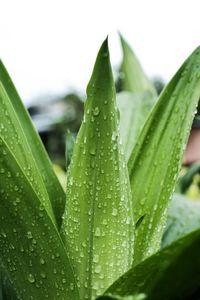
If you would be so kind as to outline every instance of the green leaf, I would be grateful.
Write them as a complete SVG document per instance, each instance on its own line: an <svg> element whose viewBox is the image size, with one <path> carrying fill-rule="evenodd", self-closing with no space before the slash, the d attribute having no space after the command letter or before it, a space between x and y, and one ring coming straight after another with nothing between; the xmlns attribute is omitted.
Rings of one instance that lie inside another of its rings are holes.
<svg viewBox="0 0 200 300"><path fill-rule="evenodd" d="M46 210L40 198L38 193L34 188L31 179L27 174L22 164L17 160L14 153L1 136L0 141L0 209L1 213L0 218L0 246L1 268L3 268L8 276L10 282L19 299L25 300L30 299L79 299L78 292L71 265L62 241L55 225Z"/></svg>
<svg viewBox="0 0 200 300"><path fill-rule="evenodd" d="M133 253L133 225L131 203L131 193L126 165L122 152L119 140L119 127L118 116L115 97L115 91L112 72L110 64L107 40L105 40L101 47L97 57L93 73L87 88L87 100L85 104L85 110L84 119L77 137L72 159L67 178L67 194L66 209L62 229L63 239L69 242L70 250L70 257L72 258L77 277L80 287L80 296L82 300L86 297L90 299L100 294L113 282L131 266Z"/></svg>
<svg viewBox="0 0 200 300"><path fill-rule="evenodd" d="M12 132L8 137L8 141L11 137L13 150L16 148L16 155L24 156L29 160L34 160L35 168L41 174L37 175L38 179L39 185L45 185L48 195L50 199L57 222L59 228L61 224L61 217L64 210L65 200L65 194L53 170L52 165L44 148L40 139L33 126L29 116L6 70L1 61L0 62L0 74L1 92L3 89L3 95L7 94L8 101L2 107L1 111L3 115L4 120L3 122L1 118L1 126L7 127L8 123L10 128L15 132L15 140ZM24 142L29 149L28 151L29 159L23 146ZM19 138L19 133L22 139L20 141L21 145L18 144ZM17 122L18 129L14 128ZM11 110L13 112L10 114ZM5 110L3 113L3 109ZM14 117L14 121L12 120Z"/></svg>
<svg viewBox="0 0 200 300"><path fill-rule="evenodd" d="M135 144L138 136L143 126L147 116L152 107L155 102L155 99L150 92L136 93L124 92L120 92L122 93L117 94L117 105L119 109L120 113L120 132L125 151L126 160L128 161L129 158Z"/></svg>
<svg viewBox="0 0 200 300"><path fill-rule="evenodd" d="M66 168L67 170L70 164L73 152L75 141L75 139L71 132L68 129L66 136L65 150L66 164Z"/></svg>
<svg viewBox="0 0 200 300"><path fill-rule="evenodd" d="M120 33L120 37L123 53L123 60L121 66L122 84L123 90L135 93L147 91L151 92L154 96L156 95L156 91L152 83L148 78L144 72L137 58L128 44L122 36Z"/></svg>
<svg viewBox="0 0 200 300"><path fill-rule="evenodd" d="M123 296L140 293L146 293L148 300L175 300L194 299L189 297L200 288L200 259L199 255L200 249L200 230L197 230L182 238L145 260L141 263L134 267L112 285L106 292Z"/></svg>
<svg viewBox="0 0 200 300"><path fill-rule="evenodd" d="M136 222L142 218L143 219L136 231L134 258L136 264L150 255L159 249L165 223L167 210L169 203L179 172L185 147L193 118L200 94L200 50L198 47L185 62L177 72L160 96L146 122L134 148L128 163L129 172L133 198L133 209Z"/></svg>
<svg viewBox="0 0 200 300"><path fill-rule="evenodd" d="M142 300L146 299L146 298L145 294L139 294L131 296L120 297L120 296L110 294L106 294L106 295L101 296L96 299L101 300Z"/></svg>
<svg viewBox="0 0 200 300"><path fill-rule="evenodd" d="M0 108L1 106L0 115L0 139L3 149L3 153L5 156L8 152L12 153L21 169L26 175L31 183L32 187L40 198L53 222L55 222L55 219L46 189L41 175L38 169L34 159L26 137L10 100L3 86L0 81ZM12 175L9 169L4 169L0 161L0 172L3 174L8 174ZM18 189L17 185L15 189Z"/></svg>
<svg viewBox="0 0 200 300"><path fill-rule="evenodd" d="M163 247L172 243L172 242L197 229L200 228L200 202L189 199L181 195L175 194L173 197L168 211L167 224L162 240L162 247Z"/></svg>

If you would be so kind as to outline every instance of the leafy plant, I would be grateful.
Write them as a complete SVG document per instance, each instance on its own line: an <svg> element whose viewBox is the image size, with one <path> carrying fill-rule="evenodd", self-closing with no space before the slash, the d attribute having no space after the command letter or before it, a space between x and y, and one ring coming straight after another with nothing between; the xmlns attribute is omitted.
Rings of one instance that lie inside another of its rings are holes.
<svg viewBox="0 0 200 300"><path fill-rule="evenodd" d="M199 261L200 239L199 220L193 225L183 229L181 234L172 234L168 241L169 246L160 251L166 221L167 211L179 172L183 153L200 94L200 48L195 50L178 71L155 102L156 93L150 81L144 73L132 51L121 36L124 58L122 66L127 82L124 86L127 91L118 96L117 102L121 113L121 124L119 119L114 82L110 62L107 38L103 43L99 51L91 78L87 88L87 97L83 122L74 145L72 140L66 152L68 169L66 194L62 189L40 140L3 64L0 64L0 225L1 298L6 299L96 299L140 300L145 299L185 299L199 290ZM120 131L123 139L123 145L120 139Z"/></svg>

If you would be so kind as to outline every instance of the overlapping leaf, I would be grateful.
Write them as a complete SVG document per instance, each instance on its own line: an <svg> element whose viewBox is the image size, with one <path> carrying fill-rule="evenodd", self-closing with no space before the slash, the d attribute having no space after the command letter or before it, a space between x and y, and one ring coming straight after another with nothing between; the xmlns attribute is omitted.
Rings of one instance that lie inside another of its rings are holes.
<svg viewBox="0 0 200 300"><path fill-rule="evenodd" d="M117 94L117 103L120 113L120 132L124 148L126 160L128 161L129 158L137 139L138 135L141 130L143 126L147 116L155 102L155 99L150 92L136 93L124 92L120 92L122 93Z"/></svg>
<svg viewBox="0 0 200 300"><path fill-rule="evenodd" d="M155 96L156 92L154 87L152 83L148 78L144 72L137 58L128 44L122 36L121 34L120 37L123 53L123 60L121 65L121 69L120 69L122 77L122 90L128 91L132 93L138 93L147 91L151 92L151 94Z"/></svg>
<svg viewBox="0 0 200 300"><path fill-rule="evenodd" d="M67 299L79 299L78 292L72 268L59 234L56 227L42 202L40 200L39 193L35 191L31 178L27 176L24 170L24 166L16 157L11 144L7 144L2 134L0 140L0 209L1 213L0 218L0 255L2 263L1 268L3 267L18 298L23 300L32 299ZM9 126L7 128L7 134L11 134Z"/></svg>
<svg viewBox="0 0 200 300"><path fill-rule="evenodd" d="M110 294L106 295L104 295L97 298L99 300L142 300L146 299L146 298L145 294L140 294L132 296L123 296L125 297L121 296L123 297L119 296Z"/></svg>
<svg viewBox="0 0 200 300"><path fill-rule="evenodd" d="M66 209L62 229L63 237L70 246L70 256L73 261L80 287L81 300L85 297L89 299L93 299L95 295L99 295L116 279L131 266L133 253L133 225L131 203L131 194L126 164L123 156L119 139L119 128L114 85L112 72L109 59L108 45L106 40L99 51L91 79L87 88L87 100L85 106L85 110L84 119L75 144L74 151L67 178L67 194Z"/></svg>
<svg viewBox="0 0 200 300"><path fill-rule="evenodd" d="M167 224L162 240L162 247L163 247L172 243L172 242L197 229L200 228L200 202L198 201L194 201L183 196L178 194L174 194L168 212L167 220Z"/></svg>
<svg viewBox="0 0 200 300"><path fill-rule="evenodd" d="M8 144L12 145L12 149L20 163L22 167L25 167L24 171L28 177L34 176L32 182L37 181L35 185L36 190L41 192L41 196L43 192L43 199L49 197L58 226L60 227L61 221L61 216L64 210L65 198L65 194L54 172L53 171L51 163L49 159L38 135L35 130L30 119L10 78L6 70L1 61L0 62L0 73L1 95L1 106L0 110L1 118L0 120L2 133ZM49 206L47 199L43 201ZM29 176L30 172L34 172L34 173ZM43 191L40 191L40 186ZM6 96L7 99L3 100Z"/></svg>
<svg viewBox="0 0 200 300"><path fill-rule="evenodd" d="M145 293L148 300L178 300L193 299L191 296L198 291L200 291L200 259L199 255L200 247L200 229L191 233L155 254L134 267L123 276L108 289L107 293L117 294L122 296L131 295L136 295L140 293Z"/></svg>
<svg viewBox="0 0 200 300"><path fill-rule="evenodd" d="M135 252L134 256L136 264L159 249L164 226L166 218L166 213L170 198L172 194L180 167L191 124L200 95L200 50L198 47L185 62L167 86L160 96L154 108L149 116L137 141L128 163L131 185L133 196L133 209L137 223L135 247Z"/></svg>

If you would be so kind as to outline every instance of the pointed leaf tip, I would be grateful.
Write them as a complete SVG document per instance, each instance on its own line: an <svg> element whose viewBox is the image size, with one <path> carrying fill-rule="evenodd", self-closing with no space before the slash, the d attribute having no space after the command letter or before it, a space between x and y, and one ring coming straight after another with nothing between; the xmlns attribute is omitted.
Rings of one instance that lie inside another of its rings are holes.
<svg viewBox="0 0 200 300"><path fill-rule="evenodd" d="M111 86L114 86L113 81L113 77L111 65L110 60L109 50L108 43L108 36L103 42L101 46L97 55L96 61L92 72L92 75L88 84L87 89L87 96L92 95L99 93L100 88L101 90L105 90L110 89Z"/></svg>

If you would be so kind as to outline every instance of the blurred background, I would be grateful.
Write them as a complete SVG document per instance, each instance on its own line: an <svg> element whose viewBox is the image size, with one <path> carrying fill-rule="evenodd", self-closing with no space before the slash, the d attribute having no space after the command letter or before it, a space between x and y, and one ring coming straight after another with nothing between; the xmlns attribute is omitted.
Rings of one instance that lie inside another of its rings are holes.
<svg viewBox="0 0 200 300"><path fill-rule="evenodd" d="M0 35L0 56L10 75L22 99L28 110L48 152L57 170L66 170L65 152L67 139L67 152L72 152L74 141L82 120L86 86L89 80L98 50L105 37L109 34L109 43L113 68L117 89L120 90L119 79L119 71L122 58L122 53L117 32L120 31L126 39L134 51L149 78L154 82L158 95L185 59L200 43L200 35L199 18L200 4L199 0L171 0L167 1L151 0L124 1L104 0L99 1L91 0L41 0L7 0L1 2ZM200 168L198 163L200 158L199 144L194 137L194 132L191 136L190 150L184 158L184 170L188 170L195 163L187 188L193 188L191 195L199 199L199 176ZM193 126L199 134L199 124L197 120Z"/></svg>

